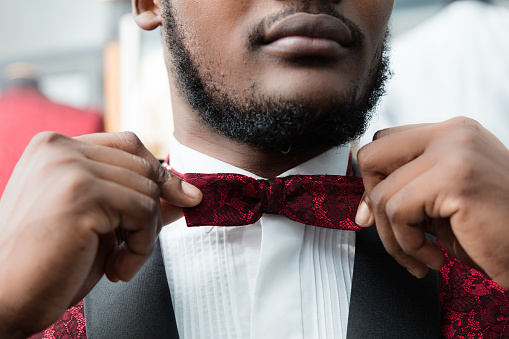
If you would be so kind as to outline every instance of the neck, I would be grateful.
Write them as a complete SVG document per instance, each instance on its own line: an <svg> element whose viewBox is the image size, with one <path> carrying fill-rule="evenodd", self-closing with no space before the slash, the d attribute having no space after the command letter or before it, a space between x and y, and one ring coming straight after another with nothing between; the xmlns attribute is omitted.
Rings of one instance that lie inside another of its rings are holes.
<svg viewBox="0 0 509 339"><path fill-rule="evenodd" d="M185 119L180 119L175 115L175 138L184 145L222 161L243 169L259 176L267 178L272 178L322 153L327 150L323 150L301 154L285 154L275 151L261 151L245 144L233 141L206 126L197 118L187 115Z"/></svg>

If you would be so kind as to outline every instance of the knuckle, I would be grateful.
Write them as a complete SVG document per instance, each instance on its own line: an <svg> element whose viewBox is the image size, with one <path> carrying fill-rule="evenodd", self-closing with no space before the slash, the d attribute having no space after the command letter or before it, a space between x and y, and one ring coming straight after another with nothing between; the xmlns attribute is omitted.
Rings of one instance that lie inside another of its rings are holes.
<svg viewBox="0 0 509 339"><path fill-rule="evenodd" d="M149 196L153 198L159 198L160 194L159 186L157 184L150 180L148 180L147 183L147 191Z"/></svg>
<svg viewBox="0 0 509 339"><path fill-rule="evenodd" d="M142 172L147 177L153 177L153 170L151 164L146 159L138 157L133 155L137 160L138 158L140 168Z"/></svg>
<svg viewBox="0 0 509 339"><path fill-rule="evenodd" d="M136 154L141 148L145 149L143 144L137 135L133 132L129 131L124 131L126 132L120 132L116 134L123 142L127 147L130 150Z"/></svg>
<svg viewBox="0 0 509 339"><path fill-rule="evenodd" d="M408 254L405 251L401 246L398 246L398 247L392 255L402 266L407 266L409 262L408 258Z"/></svg>
<svg viewBox="0 0 509 339"><path fill-rule="evenodd" d="M477 148L478 138L476 132L470 129L459 129L454 135L454 141L462 148L460 149L469 150L474 150Z"/></svg>
<svg viewBox="0 0 509 339"><path fill-rule="evenodd" d="M405 267L407 267L411 264L411 260L409 256L405 251L400 245L400 244L395 241L392 243L388 244L384 244L384 247L387 252L390 255L401 265Z"/></svg>
<svg viewBox="0 0 509 339"><path fill-rule="evenodd" d="M373 209L379 212L385 211L386 207L387 199L385 193L377 187L375 187L372 191L369 197L370 202Z"/></svg>
<svg viewBox="0 0 509 339"><path fill-rule="evenodd" d="M149 179L154 179L154 175L152 167L150 163L145 159L133 154L129 154L132 166L132 170L137 174ZM135 176L134 175L133 180L139 179Z"/></svg>
<svg viewBox="0 0 509 339"><path fill-rule="evenodd" d="M32 153L40 149L45 146L51 145L61 141L62 140L67 138L67 137L61 134L54 132L42 132L40 133L39 133L33 137L28 145L27 150Z"/></svg>
<svg viewBox="0 0 509 339"><path fill-rule="evenodd" d="M456 117L449 120L450 123L459 127L476 131L480 129L481 128L481 124L475 120L473 119L462 116L458 117Z"/></svg>
<svg viewBox="0 0 509 339"><path fill-rule="evenodd" d="M393 199L391 199L386 202L385 207L385 211L388 218L392 225L393 224L400 224L403 222L404 218L404 212L402 212L400 204Z"/></svg>
<svg viewBox="0 0 509 339"><path fill-rule="evenodd" d="M471 183L476 174L476 168L469 156L463 152L457 152L446 160L446 165L450 174L451 178L451 182ZM456 187L465 187L469 186L462 185Z"/></svg>
<svg viewBox="0 0 509 339"><path fill-rule="evenodd" d="M61 152L61 148L50 148L48 149L41 149L35 154L31 155L34 160L37 164L37 171L32 175L35 177L46 182L51 182L57 184L53 188L57 191L73 191L78 189L82 190L86 187L81 187L80 181L89 180L86 175L86 164L84 164L84 160L75 155L77 154Z"/></svg>
<svg viewBox="0 0 509 339"><path fill-rule="evenodd" d="M145 197L147 198L141 199L140 203L143 211L144 211L145 217L149 218L157 214L158 207L159 205L159 201L155 199L150 197Z"/></svg>
<svg viewBox="0 0 509 339"><path fill-rule="evenodd" d="M66 185L69 192L76 196L79 196L85 192L89 191L92 185L92 178L89 174L82 171L77 171L73 174L69 175Z"/></svg>
<svg viewBox="0 0 509 339"><path fill-rule="evenodd" d="M36 135L32 138L32 142L38 144L49 144L63 139L67 137L59 133L53 132L41 132Z"/></svg>
<svg viewBox="0 0 509 339"><path fill-rule="evenodd" d="M456 144L458 144L463 148L471 148L477 144L480 135L483 128L480 123L472 119L464 117L458 117L450 120L446 122L445 126L444 133L451 136Z"/></svg>
<svg viewBox="0 0 509 339"><path fill-rule="evenodd" d="M424 246L426 242L424 237L408 237L408 239L404 239L406 240L401 243L402 252L403 251L407 254L411 255L415 255L419 253L419 252Z"/></svg>
<svg viewBox="0 0 509 339"><path fill-rule="evenodd" d="M87 199L91 200L90 197L90 192L92 192L94 185L94 180L91 174L81 170L66 170L63 175L59 177L59 188L63 193L62 197L66 203L74 204L81 203Z"/></svg>
<svg viewBox="0 0 509 339"><path fill-rule="evenodd" d="M397 242L391 242L389 243L384 243L384 247L387 252L394 258L398 261L400 260L398 259L405 257L406 255Z"/></svg>
<svg viewBox="0 0 509 339"><path fill-rule="evenodd" d="M371 157L372 159L371 152L371 144L368 144L360 149L357 154L357 160L359 168L359 170L363 173L367 171L371 168Z"/></svg>
<svg viewBox="0 0 509 339"><path fill-rule="evenodd" d="M384 137L388 133L387 129L381 129L383 130L379 130L374 134L373 139L374 140L380 139L380 138Z"/></svg>
<svg viewBox="0 0 509 339"><path fill-rule="evenodd" d="M457 213L458 224L463 227L469 224L469 220L472 215L470 211L476 206L472 204L470 197L471 194L475 196L475 192L473 189L467 190L468 189L463 189L455 192L449 193L444 204L446 206L442 207L448 211L460 211L463 213Z"/></svg>
<svg viewBox="0 0 509 339"><path fill-rule="evenodd" d="M91 232L95 232L104 224L109 220L100 214L96 213L81 213L76 219L76 229L86 234L90 234Z"/></svg>

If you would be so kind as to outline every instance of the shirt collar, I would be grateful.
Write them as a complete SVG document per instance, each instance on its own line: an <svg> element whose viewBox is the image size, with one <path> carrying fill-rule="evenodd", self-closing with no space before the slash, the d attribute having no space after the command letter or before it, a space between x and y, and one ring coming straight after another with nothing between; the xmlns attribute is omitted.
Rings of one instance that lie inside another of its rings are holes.
<svg viewBox="0 0 509 339"><path fill-rule="evenodd" d="M180 173L237 173L260 179L261 177L237 167L209 156L186 146L182 144L172 136L170 143L170 167ZM349 157L349 146L345 145L334 148L315 157L279 175L279 177L298 174L319 175L345 175L347 169Z"/></svg>

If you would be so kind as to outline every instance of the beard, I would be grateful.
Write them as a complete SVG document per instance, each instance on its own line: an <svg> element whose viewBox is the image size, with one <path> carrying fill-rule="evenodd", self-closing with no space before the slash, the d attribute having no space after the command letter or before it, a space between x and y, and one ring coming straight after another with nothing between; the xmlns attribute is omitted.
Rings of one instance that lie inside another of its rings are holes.
<svg viewBox="0 0 509 339"><path fill-rule="evenodd" d="M242 98L238 98L225 88L219 81L215 81L209 71L200 72L200 65L185 44L184 32L178 24L169 0L163 2L163 15L165 31L164 38L171 54L172 70L178 90L186 97L188 102L203 122L220 134L236 142L243 143L263 152L277 152L285 154L299 154L307 152L324 151L334 147L346 144L358 138L365 132L373 110L381 97L385 93L384 85L390 76L387 45L388 33L371 62L367 83L354 87L344 94L317 99L305 98L288 98L263 95L254 87L243 93ZM360 45L364 44L362 34L354 25L339 14L329 5L320 12L341 18L358 39ZM303 59L302 64L316 64L316 61ZM289 15L303 9L288 11L283 15Z"/></svg>

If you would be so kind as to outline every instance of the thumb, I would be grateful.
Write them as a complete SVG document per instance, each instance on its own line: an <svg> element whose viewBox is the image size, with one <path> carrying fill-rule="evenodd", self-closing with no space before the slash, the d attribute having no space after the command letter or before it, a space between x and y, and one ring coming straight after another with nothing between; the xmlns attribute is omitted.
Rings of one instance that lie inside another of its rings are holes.
<svg viewBox="0 0 509 339"><path fill-rule="evenodd" d="M168 174L165 181L159 184L160 192L160 197L163 225L166 225L182 217L183 215L182 207L192 207L198 205L201 201L203 196L200 190L194 186L184 181L176 175L168 172Z"/></svg>
<svg viewBox="0 0 509 339"><path fill-rule="evenodd" d="M176 175L170 172L165 178L165 180L159 183L160 197L170 204L181 207L192 207L197 205L201 202L202 198L202 194L200 190L196 187L184 181Z"/></svg>
<svg viewBox="0 0 509 339"><path fill-rule="evenodd" d="M369 199L365 191L364 193L359 204L356 216L355 221L358 225L365 227L368 227L374 225L375 221L374 213L373 213L371 208L369 204Z"/></svg>

